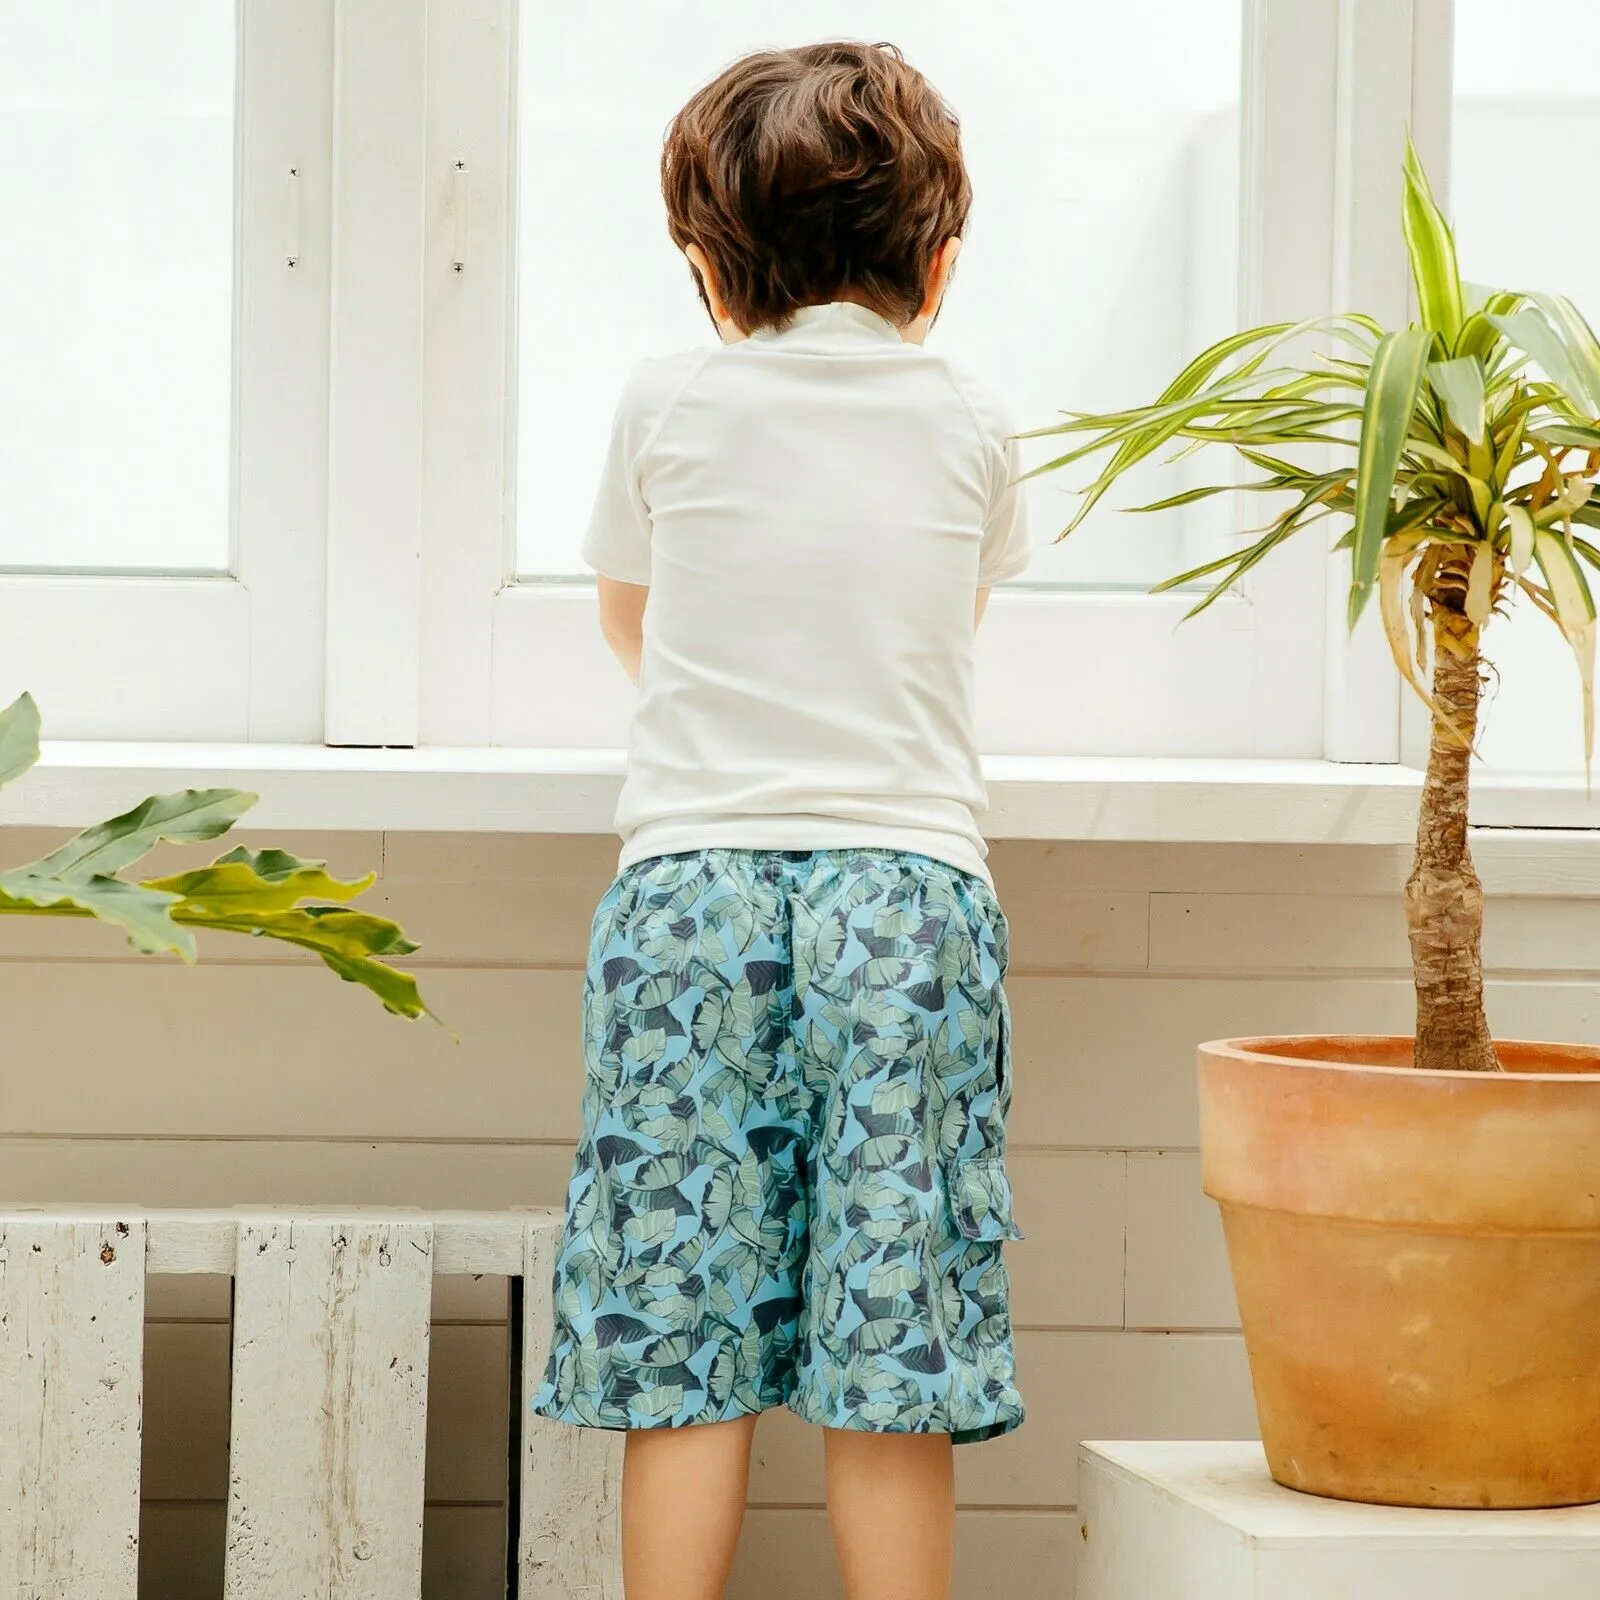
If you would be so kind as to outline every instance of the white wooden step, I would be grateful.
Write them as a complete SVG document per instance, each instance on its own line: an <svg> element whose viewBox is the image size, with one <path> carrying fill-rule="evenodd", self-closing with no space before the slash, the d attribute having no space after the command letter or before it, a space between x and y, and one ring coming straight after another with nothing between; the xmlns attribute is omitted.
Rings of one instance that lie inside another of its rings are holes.
<svg viewBox="0 0 1600 1600"><path fill-rule="evenodd" d="M1600 1506L1546 1511L1447 1511L1368 1506L1300 1494L1274 1484L1257 1443L1117 1443L1084 1445L1080 1458L1081 1560L1077 1600L1593 1600L1600 1592Z"/></svg>

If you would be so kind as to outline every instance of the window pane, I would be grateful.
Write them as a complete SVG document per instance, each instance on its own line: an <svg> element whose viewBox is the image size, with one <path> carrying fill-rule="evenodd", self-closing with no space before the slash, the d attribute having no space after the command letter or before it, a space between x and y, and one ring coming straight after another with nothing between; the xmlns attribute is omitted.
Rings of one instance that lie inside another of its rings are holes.
<svg viewBox="0 0 1600 1600"><path fill-rule="evenodd" d="M1600 142L1600 94L1593 76L1558 71L1562 50L1599 41L1593 0L1518 0L1515 27L1509 27L1505 0L1457 0L1451 197L1463 275L1472 282L1563 293L1594 323L1600 322L1600 215L1572 179L1572 159ZM1489 654L1496 665L1482 746L1485 764L1509 771L1582 772L1583 766L1581 697L1577 670L1557 631L1525 602L1487 631Z"/></svg>
<svg viewBox="0 0 1600 1600"><path fill-rule="evenodd" d="M0 568L214 570L229 566L233 213L234 19L229 0L0 0L0 459Z"/></svg>
<svg viewBox="0 0 1600 1600"><path fill-rule="evenodd" d="M662 130L673 112L721 64L751 49L836 36L892 39L935 82L959 112L977 199L956 282L932 340L985 373L1010 401L1021 428L1049 423L1059 408L1107 407L1152 398L1199 347L1237 327L1238 142L1241 0L1121 0L1116 6L1041 4L1036 0L806 0L783 8L780 28L746 0L663 0L649 5L595 6L576 0L525 0L520 17L518 570L527 575L579 573L578 549L618 390L632 361L713 337L665 228L656 172ZM1109 507L1037 562L1029 581L1141 587L1212 551L1228 528L1227 496L1161 519L1121 519ZM1062 478L1031 486L1037 538L1051 538L1073 509ZM1173 492L1182 482L1156 469L1143 483L1131 478L1118 505Z"/></svg>

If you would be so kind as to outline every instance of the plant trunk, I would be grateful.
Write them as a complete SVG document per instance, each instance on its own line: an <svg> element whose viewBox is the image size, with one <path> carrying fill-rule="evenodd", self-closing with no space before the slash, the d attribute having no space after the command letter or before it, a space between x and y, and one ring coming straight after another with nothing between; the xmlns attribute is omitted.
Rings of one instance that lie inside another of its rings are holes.
<svg viewBox="0 0 1600 1600"><path fill-rule="evenodd" d="M1430 754L1420 811L1415 859L1405 896L1417 1005L1414 1066L1431 1070L1500 1071L1485 1012L1482 959L1483 892L1472 862L1468 839L1469 778L1483 680L1478 627L1436 593L1431 608L1434 647L1433 693L1435 701Z"/></svg>

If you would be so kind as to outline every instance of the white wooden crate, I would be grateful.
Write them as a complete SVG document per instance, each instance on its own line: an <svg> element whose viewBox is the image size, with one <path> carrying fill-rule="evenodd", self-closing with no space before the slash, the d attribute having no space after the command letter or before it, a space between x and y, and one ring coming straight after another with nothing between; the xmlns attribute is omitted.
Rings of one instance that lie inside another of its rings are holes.
<svg viewBox="0 0 1600 1600"><path fill-rule="evenodd" d="M205 1211L0 1207L0 1594L66 1600L136 1600L145 1274L232 1274L235 1285L225 1592L229 1600L414 1600L420 1596L429 1325L433 1276L483 1274L523 1279L522 1393L512 1397L520 1439L516 1537L518 1600L622 1600L618 1542L620 1437L546 1422L527 1410L547 1354L552 1269L561 1216L549 1210L505 1213L279 1209Z"/></svg>

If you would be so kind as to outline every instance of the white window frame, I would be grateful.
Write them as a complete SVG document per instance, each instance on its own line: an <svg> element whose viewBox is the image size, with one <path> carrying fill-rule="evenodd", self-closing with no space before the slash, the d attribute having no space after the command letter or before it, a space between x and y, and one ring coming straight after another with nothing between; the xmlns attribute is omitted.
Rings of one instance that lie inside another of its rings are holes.
<svg viewBox="0 0 1600 1600"><path fill-rule="evenodd" d="M514 520L514 461L515 39L519 0L240 0L234 577L0 577L0 677L41 697L53 733L79 738L609 750L623 743L633 693L600 642L592 587L574 582L515 583ZM980 726L985 751L1002 756L1243 757L1393 763L1416 747L1387 654L1371 623L1348 640L1342 623L1346 573L1314 531L1292 542L1197 622L1180 624L1185 597L1026 589L996 594L980 638ZM1448 167L1450 0L1246 0L1242 92L1241 323L1261 323L1359 306L1403 325L1409 293L1397 226L1401 154L1408 121L1436 176ZM299 172L298 264L287 267L289 168Z"/></svg>
<svg viewBox="0 0 1600 1600"><path fill-rule="evenodd" d="M436 0L430 12L427 185L436 238L427 258L421 588L427 610L418 647L417 743L607 748L624 742L631 692L599 640L592 588L570 582L514 582L512 430L515 0ZM1347 670L1341 630L1333 628L1335 575L1315 533L1284 550L1198 621L1181 625L1185 597L1029 589L996 594L980 638L980 734L984 749L999 754L1214 756L1396 760L1399 748L1392 686L1373 672L1389 731L1370 738L1371 711ZM1391 87L1365 65L1379 35L1375 0L1247 0L1243 78L1241 316L1253 323L1336 310L1335 243L1361 271L1380 234L1340 220L1339 162L1356 114ZM468 165L470 259L452 285L440 235L453 232L451 170L457 159ZM1344 699L1355 700L1359 738L1343 731ZM1402 132L1410 109L1408 90L1387 118ZM1364 220L1367 199L1349 190L1345 209ZM1377 168L1379 155L1360 146L1362 171Z"/></svg>
<svg viewBox="0 0 1600 1600"><path fill-rule="evenodd" d="M1368 71L1366 82L1357 73L1343 123L1361 143L1350 153L1342 183L1363 205L1346 204L1345 215L1372 236L1358 242L1364 277L1353 277L1344 298L1376 308L1400 325L1417 313L1407 260L1396 221L1400 206L1399 156L1407 128L1395 116L1400 94L1409 85L1409 128L1442 209L1451 216L1454 93L1454 0L1346 0L1347 50ZM1365 618L1355 640L1349 640L1339 619L1349 568L1339 559L1329 597L1329 757L1339 761L1398 761L1404 769L1426 770L1432 730L1430 714L1418 697L1402 687L1374 617ZM1597 808L1581 776L1526 775L1480 765L1474 776L1474 819L1501 827L1595 828Z"/></svg>
<svg viewBox="0 0 1600 1600"><path fill-rule="evenodd" d="M52 736L80 738L304 741L321 739L323 538L326 516L329 189L333 45L331 0L237 0L232 518L230 576L0 574L0 689L34 692ZM298 261L288 265L298 211Z"/></svg>

